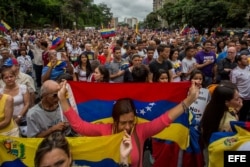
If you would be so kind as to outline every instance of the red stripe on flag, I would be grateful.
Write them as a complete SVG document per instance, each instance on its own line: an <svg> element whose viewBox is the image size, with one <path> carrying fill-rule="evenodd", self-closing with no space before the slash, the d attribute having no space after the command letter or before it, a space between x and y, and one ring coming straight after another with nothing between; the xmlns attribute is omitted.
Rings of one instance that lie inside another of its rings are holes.
<svg viewBox="0 0 250 167"><path fill-rule="evenodd" d="M191 82L169 83L126 83L127 84L121 83L95 83L73 82L69 82L77 104L83 102L91 100L116 100L123 97L127 97L142 101L149 102L160 100L167 100L173 102L179 102L183 100L187 95L188 90ZM182 92L186 92L186 94Z"/></svg>

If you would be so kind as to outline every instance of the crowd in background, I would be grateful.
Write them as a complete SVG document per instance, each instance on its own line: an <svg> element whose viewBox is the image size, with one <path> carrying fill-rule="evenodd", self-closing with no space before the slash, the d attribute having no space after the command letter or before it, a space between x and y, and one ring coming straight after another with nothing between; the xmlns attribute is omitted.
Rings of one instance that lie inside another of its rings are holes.
<svg viewBox="0 0 250 167"><path fill-rule="evenodd" d="M240 116L235 120L246 121L250 121L250 72L249 60L250 58L250 34L247 32L241 36L233 35L220 37L213 34L209 34L201 35L197 33L184 35L176 31L172 32L164 31L143 30L136 33L134 30L124 29L117 29L115 37L103 38L98 30L61 30L57 28L51 31L29 30L11 31L4 34L0 37L0 62L1 70L0 91L2 103L6 105L6 111L1 111L0 113L8 113L2 118L0 114L0 134L6 135L28 137L45 137L56 131L64 131L69 137L78 135L71 129L69 124L61 121L62 117L59 111L57 93L61 88L60 83L63 79L82 82L102 82L111 83L144 82L177 82L190 81L194 71L200 71L202 77L198 78L202 81L202 87L206 88L212 85L219 85L227 83L232 90L238 90L237 103L241 103L240 99L243 99L243 106L239 105L229 112L237 111L236 115ZM53 111L43 114L40 110ZM14 104L12 112L11 109L10 104ZM203 125L206 127L206 120ZM208 120L213 118L208 116ZM217 131L215 127L212 131Z"/></svg>

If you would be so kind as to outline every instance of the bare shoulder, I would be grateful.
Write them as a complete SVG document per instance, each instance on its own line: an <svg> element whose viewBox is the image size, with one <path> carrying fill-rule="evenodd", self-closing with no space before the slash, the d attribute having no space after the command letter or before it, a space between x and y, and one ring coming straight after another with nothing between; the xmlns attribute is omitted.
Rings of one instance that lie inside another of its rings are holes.
<svg viewBox="0 0 250 167"><path fill-rule="evenodd" d="M13 103L13 97L9 95L5 95L7 96L6 101L6 102L11 103Z"/></svg>

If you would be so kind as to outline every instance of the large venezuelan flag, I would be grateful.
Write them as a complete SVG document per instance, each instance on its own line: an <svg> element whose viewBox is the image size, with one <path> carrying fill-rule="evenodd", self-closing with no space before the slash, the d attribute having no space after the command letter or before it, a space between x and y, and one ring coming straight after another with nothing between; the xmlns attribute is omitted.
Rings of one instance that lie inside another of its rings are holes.
<svg viewBox="0 0 250 167"><path fill-rule="evenodd" d="M72 155L73 163L73 167L77 166L77 167L81 166L102 167L106 166L109 167L117 167L117 163L119 163L119 151L120 143L124 134L122 133L117 134L108 136L96 137L83 137L67 138L70 145ZM27 166L30 167L34 167L34 158L36 150L39 144L42 140L42 138L18 138L12 137L0 136L0 167L23 167Z"/></svg>
<svg viewBox="0 0 250 167"><path fill-rule="evenodd" d="M243 151L249 151L250 149L250 133L249 128L250 123L242 122L230 122L233 127L234 132L219 132L213 133L211 137L210 142L208 149L209 157L209 167L220 167L224 166L224 151L235 151L239 150Z"/></svg>
<svg viewBox="0 0 250 167"><path fill-rule="evenodd" d="M137 113L139 118L139 122L149 121L159 116L180 102L186 97L190 83L169 83L165 84L159 83L142 83L134 84L130 83L126 84L114 83L110 84L104 83L92 83L70 82L71 89L75 97L76 107L81 118L90 122L104 122L102 123L112 122L111 115L113 105L118 98L127 97L133 98L137 109ZM68 138L70 143L74 162L74 166L83 166L100 167L107 166L109 167L116 166L119 159L119 147L122 135L118 134L117 135L98 137L86 137ZM10 164L9 166L19 166L20 162L27 166L32 167L33 165L34 153L41 139L23 138L18 138L0 137L0 165L6 164L8 160ZM161 139L175 141L181 148L185 149L189 143L188 138L189 133L188 126L188 118L186 114L183 114L169 127L164 130L159 134L155 136ZM176 160L176 157L171 157L175 160ZM173 153L170 147L170 152Z"/></svg>
<svg viewBox="0 0 250 167"><path fill-rule="evenodd" d="M163 113L170 109L176 105L186 97L190 83L169 83L165 84L159 83L126 83L128 84L114 83L110 84L104 83L91 83L73 82L69 82L70 85L75 98L79 114L81 118L89 122L104 122L102 123L112 122L111 118L113 105L117 99L127 97L134 99L134 102L137 109L137 115L139 118L139 122L150 121L158 117ZM155 136L160 139L165 139L175 141L181 148L185 149L188 144L188 136L189 132L188 127L188 119L186 114L183 114L169 127L164 130L160 133Z"/></svg>

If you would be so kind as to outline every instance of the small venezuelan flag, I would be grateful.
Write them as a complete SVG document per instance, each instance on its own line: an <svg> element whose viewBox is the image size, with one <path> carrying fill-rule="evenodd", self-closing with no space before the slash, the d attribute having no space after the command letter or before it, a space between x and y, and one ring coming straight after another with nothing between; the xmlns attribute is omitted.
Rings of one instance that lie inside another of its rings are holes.
<svg viewBox="0 0 250 167"><path fill-rule="evenodd" d="M50 48L51 49L59 50L63 48L65 43L64 39L60 37L57 37L56 39L52 41L52 44Z"/></svg>
<svg viewBox="0 0 250 167"><path fill-rule="evenodd" d="M11 28L7 23L2 20L1 19L0 26L0 31L6 32L11 29Z"/></svg>
<svg viewBox="0 0 250 167"><path fill-rule="evenodd" d="M111 28L113 29L103 29L100 31L102 38L106 38L116 36L115 29Z"/></svg>

